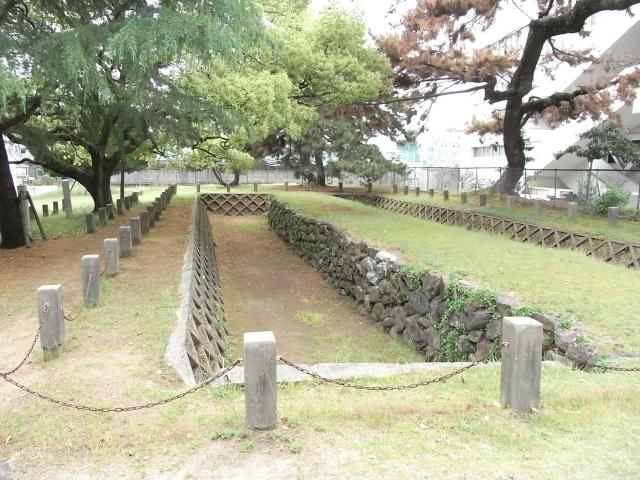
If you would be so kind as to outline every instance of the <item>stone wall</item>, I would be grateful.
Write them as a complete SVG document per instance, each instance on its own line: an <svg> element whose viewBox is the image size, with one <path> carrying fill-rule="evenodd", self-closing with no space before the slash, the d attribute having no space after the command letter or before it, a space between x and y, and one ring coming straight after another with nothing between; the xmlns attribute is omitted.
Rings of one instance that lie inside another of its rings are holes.
<svg viewBox="0 0 640 480"><path fill-rule="evenodd" d="M472 284L455 276L446 277L436 272L426 271L406 263L390 254L353 239L345 232L326 222L304 217L274 197L271 202L268 218L270 228L289 244L294 251L314 267L343 294L355 300L360 311L372 318L378 328L402 340L423 354L427 361L451 361L484 358L499 358L502 321L504 315L523 315L535 317L544 325L546 358L555 358L550 349L556 346L563 352L579 353L590 356L593 349L585 348L576 352L578 333L562 329L560 320L551 316L533 312L522 304L515 294L499 293Z"/></svg>
<svg viewBox="0 0 640 480"><path fill-rule="evenodd" d="M189 241L183 268L180 291L181 303L177 313L177 322L171 335L164 359L172 366L187 385L194 385L208 378L225 365L227 355L224 340L228 333L226 326L215 252L215 245L206 207L198 195L194 203Z"/></svg>

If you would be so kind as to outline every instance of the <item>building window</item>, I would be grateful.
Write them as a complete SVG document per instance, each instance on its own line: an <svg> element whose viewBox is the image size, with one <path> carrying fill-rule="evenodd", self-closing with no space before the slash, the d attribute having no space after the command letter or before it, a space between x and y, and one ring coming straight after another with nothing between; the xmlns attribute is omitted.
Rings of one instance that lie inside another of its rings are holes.
<svg viewBox="0 0 640 480"><path fill-rule="evenodd" d="M473 147L473 157L500 157L505 155L504 147L501 145L498 146L492 145L491 146Z"/></svg>

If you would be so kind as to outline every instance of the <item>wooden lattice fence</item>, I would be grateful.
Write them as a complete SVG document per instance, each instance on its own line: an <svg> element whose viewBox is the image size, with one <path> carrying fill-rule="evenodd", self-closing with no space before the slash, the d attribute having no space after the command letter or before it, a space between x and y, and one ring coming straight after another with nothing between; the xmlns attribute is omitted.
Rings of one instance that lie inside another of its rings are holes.
<svg viewBox="0 0 640 480"><path fill-rule="evenodd" d="M455 225L472 231L486 231L505 236L513 240L551 248L565 248L578 251L603 261L613 264L635 269L640 272L640 245L604 238L560 230L479 213L405 201L378 196L354 195L341 195L341 197L357 201L386 210L440 223L447 225Z"/></svg>
<svg viewBox="0 0 640 480"><path fill-rule="evenodd" d="M205 194L199 195L202 201L208 210L214 213L231 216L248 215L263 213L268 211L271 195L267 194L210 194Z"/></svg>

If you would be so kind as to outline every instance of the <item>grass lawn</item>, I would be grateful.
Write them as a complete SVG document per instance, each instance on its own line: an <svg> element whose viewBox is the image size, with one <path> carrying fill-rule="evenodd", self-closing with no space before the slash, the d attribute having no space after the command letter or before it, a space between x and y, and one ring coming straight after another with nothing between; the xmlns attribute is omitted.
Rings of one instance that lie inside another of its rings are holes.
<svg viewBox="0 0 640 480"><path fill-rule="evenodd" d="M506 206L506 200L493 197L488 198L488 204L484 207L479 206L478 195L474 193L469 193L469 200L466 205L461 202L460 196L452 193L448 202L443 200L441 192L436 192L435 197L431 198L424 192L417 198L412 190L407 196L401 194L389 194L381 191L381 195L396 199L482 213L534 224L538 224L571 232L582 233L611 238L640 244L640 222L623 220L619 220L617 227L608 227L606 216L597 216L581 214L574 220L569 220L564 209L553 210L545 210L543 214L537 216L533 210L533 205L516 206L510 210Z"/></svg>
<svg viewBox="0 0 640 480"><path fill-rule="evenodd" d="M454 226L447 226L385 211L358 203L317 193L278 193L282 199L305 215L324 219L352 232L356 237L382 247L401 252L405 259L425 267L434 268L446 273L462 272L468 277L482 284L503 291L513 291L521 295L526 302L543 310L576 319L605 351L618 349L640 351L640 275L634 271L606 264L567 250L546 249L516 242L483 232L470 232Z"/></svg>

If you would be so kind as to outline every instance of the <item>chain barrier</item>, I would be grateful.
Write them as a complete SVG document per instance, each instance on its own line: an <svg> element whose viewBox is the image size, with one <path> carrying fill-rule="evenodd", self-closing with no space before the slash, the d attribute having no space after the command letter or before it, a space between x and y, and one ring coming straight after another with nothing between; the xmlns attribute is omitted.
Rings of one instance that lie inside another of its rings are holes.
<svg viewBox="0 0 640 480"><path fill-rule="evenodd" d="M26 386L21 384L4 373L0 373L0 378L22 390L32 395L41 399L67 408L98 413L116 413L133 411L147 409L166 404L187 396L206 387L219 378L223 377L231 370L242 363L241 359L237 361L206 380L202 383L194 387L179 394L157 401L145 404L126 407L96 407L78 404L63 400L58 399L36 391Z"/></svg>
<svg viewBox="0 0 640 480"><path fill-rule="evenodd" d="M87 303L89 291L89 286L91 283L93 272L90 272L84 294L83 303L81 307L78 311L75 316L71 316L64 313L64 319L71 322L76 321L87 307Z"/></svg>
<svg viewBox="0 0 640 480"><path fill-rule="evenodd" d="M561 353L558 349L553 349L552 351L565 358L580 369L595 368L607 371L632 372L640 372L640 367L629 367L611 366L598 363L589 363L582 360L577 359L565 353Z"/></svg>
<svg viewBox="0 0 640 480"><path fill-rule="evenodd" d="M436 383L441 383L462 373L482 363L486 362L485 358L470 363L463 367L441 376L424 381L415 383L397 386L370 386L351 383L343 380L324 377L303 367L299 366L280 356L278 360L300 372L321 381L349 388L372 391L390 391L411 389L430 385Z"/></svg>

